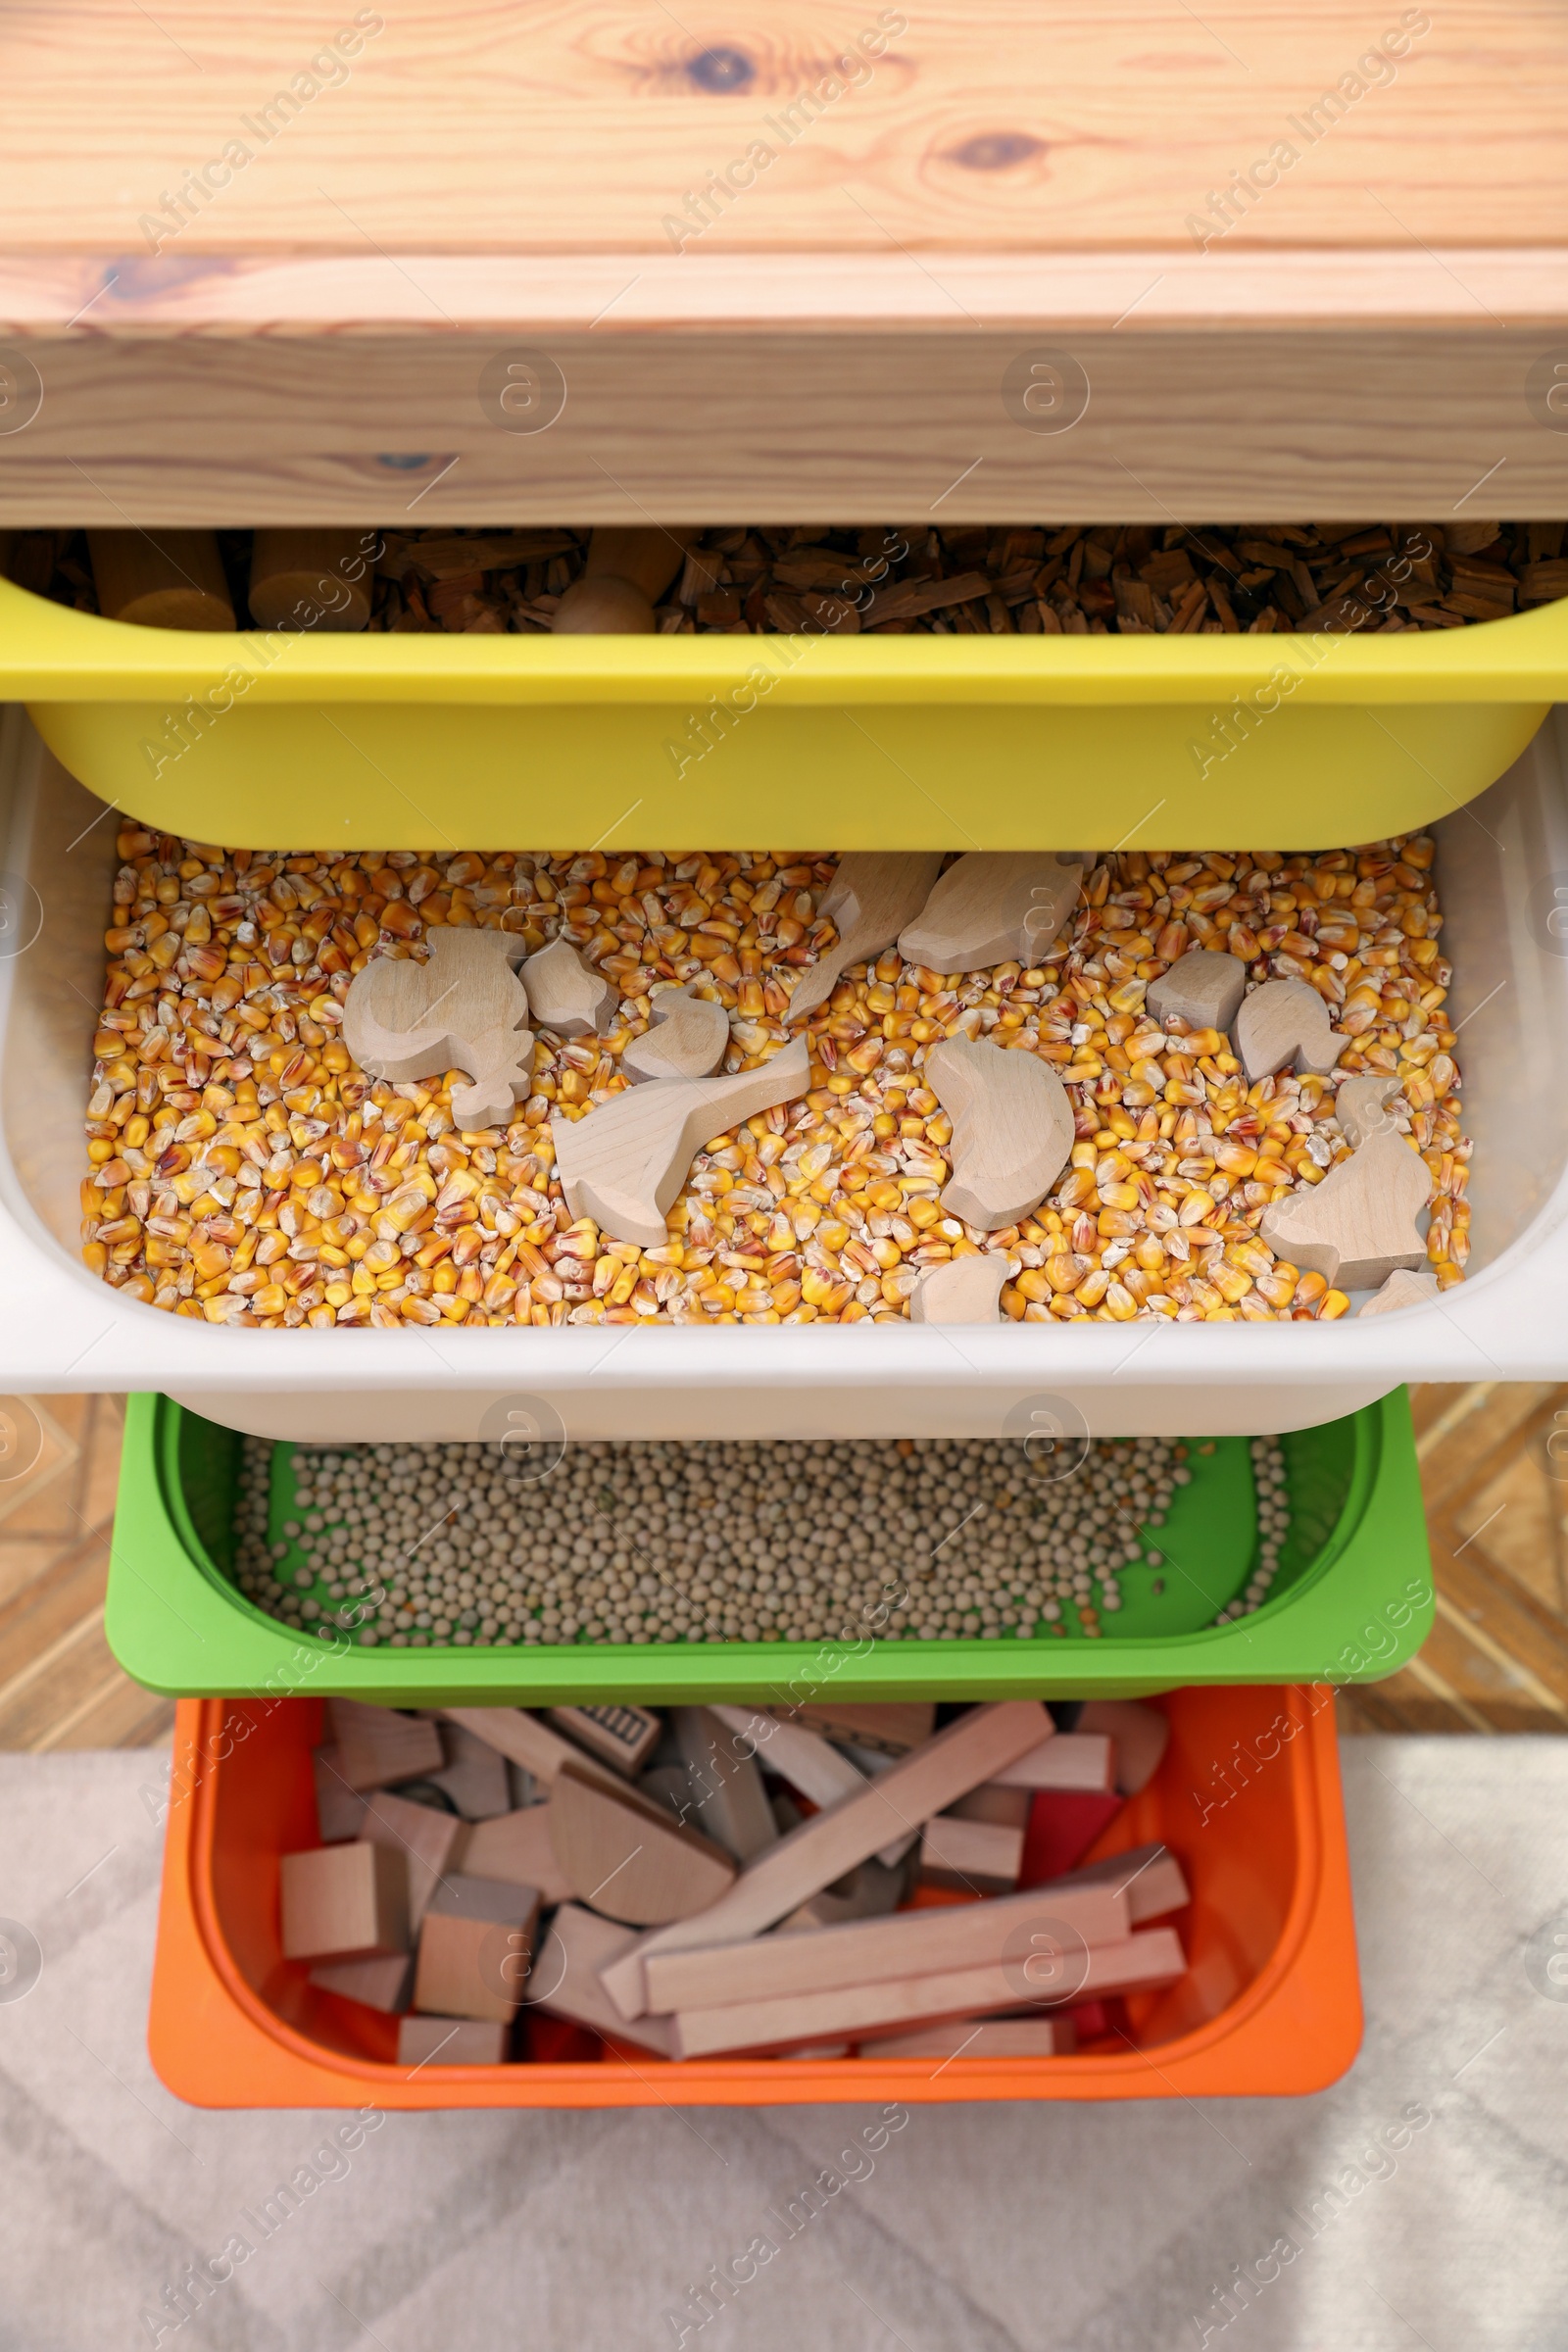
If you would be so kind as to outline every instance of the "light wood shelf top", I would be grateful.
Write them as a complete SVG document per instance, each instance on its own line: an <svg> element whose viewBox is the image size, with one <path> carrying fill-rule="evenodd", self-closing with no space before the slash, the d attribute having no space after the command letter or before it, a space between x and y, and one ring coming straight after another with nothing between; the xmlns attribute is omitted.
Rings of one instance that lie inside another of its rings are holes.
<svg viewBox="0 0 1568 2352"><path fill-rule="evenodd" d="M0 171L0 519L358 519L392 477L429 521L714 513L868 519L931 508L949 516L1057 515L1440 512L1494 467L1510 514L1568 512L1568 439L1543 405L1556 355L1568 366L1568 44L1554 0L1301 8L1293 0L1010 0L854 9L820 0L676 10L596 0L495 0L459 8L391 0L330 19L295 0L244 15L207 0L43 0L8 11L6 129ZM562 372L567 399L546 432L504 430L483 405L483 368L523 351ZM1082 418L1055 434L1018 415L1019 383L1042 353L1089 393Z"/></svg>

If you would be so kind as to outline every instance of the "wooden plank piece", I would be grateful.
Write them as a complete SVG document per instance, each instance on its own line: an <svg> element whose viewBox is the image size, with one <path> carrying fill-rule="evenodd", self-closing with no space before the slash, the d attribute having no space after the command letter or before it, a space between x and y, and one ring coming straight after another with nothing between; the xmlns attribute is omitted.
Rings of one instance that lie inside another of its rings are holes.
<svg viewBox="0 0 1568 2352"><path fill-rule="evenodd" d="M973 2019L964 2018L871 2037L866 2045L870 2056L953 2059L986 2059L1070 2055L1077 2048L1077 2035L1070 2017Z"/></svg>
<svg viewBox="0 0 1568 2352"><path fill-rule="evenodd" d="M468 1084L452 1088L452 1114L461 1129L477 1130L510 1122L514 1105L527 1097L535 1051L527 996L513 966L524 948L518 934L440 923L428 931L425 961L375 955L352 979L343 1007L343 1043L365 1072L396 1084L456 1070L468 1073Z"/></svg>
<svg viewBox="0 0 1568 2352"><path fill-rule="evenodd" d="M1049 1922L1086 1946L1123 1943L1132 1931L1128 1896L1112 1883L1095 1883L955 1904L936 1904L787 1936L765 1935L744 1944L706 1946L652 1955L646 1964L650 2006L656 2013L770 1998L1002 1962L1018 1936L1027 1952L1030 1930Z"/></svg>
<svg viewBox="0 0 1568 2352"><path fill-rule="evenodd" d="M409 1927L416 1932L432 1894L449 1866L455 1866L456 1852L465 1834L465 1826L458 1816L379 1790L368 1801L358 1832L359 1838L383 1844L403 1857L407 1876Z"/></svg>
<svg viewBox="0 0 1568 2352"><path fill-rule="evenodd" d="M1050 1883L1047 1890L1053 1900L1083 1886L1102 1885L1125 1894L1130 1922L1133 1928L1186 1905L1191 1898L1189 1886L1179 1860L1163 1843L1155 1841L1112 1855Z"/></svg>
<svg viewBox="0 0 1568 2352"><path fill-rule="evenodd" d="M1092 1699L1084 1703L1077 1719L1078 1736L1102 1736L1113 1743L1114 1770L1113 1785L1125 1796L1137 1793L1150 1782L1164 1756L1170 1738L1169 1720L1161 1709L1133 1700Z"/></svg>
<svg viewBox="0 0 1568 2352"><path fill-rule="evenodd" d="M1113 1786L1114 1752L1111 1740L1102 1734L1091 1734L1080 1729L1068 1734L1059 1733L997 1773L990 1786L1021 1789L1077 1789L1107 1790Z"/></svg>
<svg viewBox="0 0 1568 2352"><path fill-rule="evenodd" d="M313 1773L320 1837L324 1845L356 1838L367 1801L366 1793L351 1787L343 1775L337 1742L326 1742L312 1750Z"/></svg>
<svg viewBox="0 0 1568 2352"><path fill-rule="evenodd" d="M645 2006L644 1964L648 1953L691 1948L700 1943L737 1942L759 1935L899 1836L908 1833L1046 1737L1053 1727L1045 1707L1032 1699L979 1706L959 1718L879 1777L803 1824L752 1862L723 1896L702 1913L661 1929L612 1966L605 1979L610 1993L627 2017L642 2014Z"/></svg>
<svg viewBox="0 0 1568 2352"><path fill-rule="evenodd" d="M575 1121L559 1114L550 1122L558 1175L573 1217L591 1216L612 1238L656 1249L669 1240L665 1216L680 1190L697 1151L731 1125L805 1094L809 1082L809 1054L803 1038L778 1052L757 1069L703 1079L663 1079L631 1088L591 1108Z"/></svg>
<svg viewBox="0 0 1568 2352"><path fill-rule="evenodd" d="M898 944L904 961L946 975L969 973L1014 959L1028 966L1042 961L1076 907L1082 881L1082 866L1046 852L972 852L960 858L938 878L919 915L901 932Z"/></svg>
<svg viewBox="0 0 1568 2352"><path fill-rule="evenodd" d="M494 1748L458 1725L450 1722L439 1729L446 1761L441 1770L421 1777L448 1796L462 1818L474 1823L504 1814L512 1807L505 1760Z"/></svg>
<svg viewBox="0 0 1568 2352"><path fill-rule="evenodd" d="M935 1704L931 1701L876 1702L827 1698L806 1702L796 1711L795 1720L832 1740L837 1739L895 1757L906 1754L931 1737L935 1727Z"/></svg>
<svg viewBox="0 0 1568 2352"><path fill-rule="evenodd" d="M649 2016L628 2022L611 2000L601 1982L601 1973L638 1940L637 1934L578 1904L565 1902L555 1913L535 1961L528 1992L529 2005L651 2050L663 2057L670 2056L670 2031L665 2019Z"/></svg>
<svg viewBox="0 0 1568 2352"><path fill-rule="evenodd" d="M1422 1156L1396 1129L1376 1131L1316 1186L1292 1195L1265 1212L1259 1231L1261 1240L1281 1257L1300 1269L1321 1273L1330 1286L1345 1291L1377 1289L1396 1271L1416 1272L1427 1263L1426 1242L1414 1220L1433 1195L1433 1178Z"/></svg>
<svg viewBox="0 0 1568 2352"><path fill-rule="evenodd" d="M1018 1958L812 1991L680 2010L672 2014L672 2052L679 2059L783 2047L839 2034L857 2034L873 2029L1020 2007L1034 1979L1026 1974L1034 1958L1025 1948ZM1124 1942L1092 1945L1068 1956L1072 1996L1151 1988L1173 1982L1185 1972L1185 1955L1175 1931L1160 1927L1129 1936ZM1038 1977L1050 1973L1043 1954ZM992 1909L990 1904L962 1908Z"/></svg>
<svg viewBox="0 0 1568 2352"><path fill-rule="evenodd" d="M548 1788L564 1765L570 1764L611 1788L623 1787L620 1777L554 1731L536 1715L524 1709L502 1707L441 1709L442 1719L466 1729Z"/></svg>
<svg viewBox="0 0 1568 2352"><path fill-rule="evenodd" d="M411 1779L442 1766L444 1760L438 1728L433 1721L343 1697L330 1697L326 1703L327 1717L336 1750L335 1766L351 1788L362 1791Z"/></svg>
<svg viewBox="0 0 1568 2352"><path fill-rule="evenodd" d="M684 1819L743 1863L776 1841L779 1833L766 1797L760 1767L748 1744L707 1707L684 1706L671 1709L670 1727L686 1775Z"/></svg>
<svg viewBox="0 0 1568 2352"><path fill-rule="evenodd" d="M398 2064L420 2070L432 2066L495 2066L507 2059L508 2029L505 2023L432 2015L407 2015L399 2022Z"/></svg>
<svg viewBox="0 0 1568 2352"><path fill-rule="evenodd" d="M1037 1206L1068 1159L1074 1139L1073 1110L1064 1086L1050 1065L1032 1053L974 1042L957 1036L929 1049L924 1076L953 1121L952 1175L942 1195L943 1207L974 1228L990 1231L1017 1222Z"/></svg>
<svg viewBox="0 0 1568 2352"><path fill-rule="evenodd" d="M869 1774L824 1738L795 1718L761 1710L719 1704L712 1710L737 1738L750 1742L761 1768L789 1782L800 1793L819 1808L828 1808L863 1788ZM896 1866L918 1833L916 1828L906 1831L879 1849L877 1858L890 1868Z"/></svg>
<svg viewBox="0 0 1568 2352"><path fill-rule="evenodd" d="M630 1779L639 1771L659 1742L663 1726L661 1716L646 1708L620 1702L558 1706L545 1711L552 1725L575 1743Z"/></svg>
<svg viewBox="0 0 1568 2352"><path fill-rule="evenodd" d="M827 1000L845 969L876 956L895 943L903 929L924 904L942 863L942 852L852 852L841 858L833 879L818 905L817 917L835 922L839 935L835 946L821 952L795 986L784 1019L795 1023Z"/></svg>
<svg viewBox="0 0 1568 2352"><path fill-rule="evenodd" d="M736 1867L731 1855L698 1832L675 1822L664 1807L643 1798L625 1785L612 1791L566 1765L555 1778L549 1810L551 1838L562 1873L577 1899L629 1926L662 1927L710 1907L733 1883Z"/></svg>
<svg viewBox="0 0 1568 2352"><path fill-rule="evenodd" d="M926 1824L919 1851L919 1869L922 1880L930 1884L983 1891L1009 1889L1017 1885L1024 1844L1024 1828L1002 1823L944 1814Z"/></svg>

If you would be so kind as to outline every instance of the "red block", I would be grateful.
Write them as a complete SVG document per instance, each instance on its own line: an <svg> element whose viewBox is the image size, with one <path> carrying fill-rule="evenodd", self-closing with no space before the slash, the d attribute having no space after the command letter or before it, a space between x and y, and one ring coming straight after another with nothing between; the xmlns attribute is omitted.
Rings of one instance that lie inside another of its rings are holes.
<svg viewBox="0 0 1568 2352"><path fill-rule="evenodd" d="M1113 1791L1037 1790L1032 1799L1017 1886L1021 1889L1044 1885L1073 1870L1124 1804L1124 1797Z"/></svg>

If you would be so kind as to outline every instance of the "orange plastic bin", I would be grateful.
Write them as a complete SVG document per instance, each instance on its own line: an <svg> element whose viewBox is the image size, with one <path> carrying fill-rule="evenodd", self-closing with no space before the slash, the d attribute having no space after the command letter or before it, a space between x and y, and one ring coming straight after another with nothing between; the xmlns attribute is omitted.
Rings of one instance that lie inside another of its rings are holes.
<svg viewBox="0 0 1568 2352"><path fill-rule="evenodd" d="M487 2067L424 2065L411 2072L395 2063L395 2021L308 1985L306 1968L279 1955L278 1856L318 1841L309 1747L320 1736L318 1700L183 1700L178 1707L149 2037L155 2070L176 2095L205 2107L572 2107L1172 2096L1302 2093L1326 2086L1348 2068L1360 2042L1361 2015L1331 1689L1315 1686L1189 1689L1159 1698L1173 1731L1161 1770L1108 1830L1096 1855L1161 1838L1181 1860L1193 1889L1192 1907L1176 1916L1191 1965L1177 1985L1127 2002L1131 2037L1093 2043L1071 2056L1030 2059L723 2059L671 2064L647 2055Z"/></svg>

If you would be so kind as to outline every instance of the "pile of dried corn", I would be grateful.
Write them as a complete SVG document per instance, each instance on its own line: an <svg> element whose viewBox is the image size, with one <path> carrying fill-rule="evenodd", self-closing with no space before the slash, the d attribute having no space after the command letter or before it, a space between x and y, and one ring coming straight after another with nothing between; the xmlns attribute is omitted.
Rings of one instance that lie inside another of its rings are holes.
<svg viewBox="0 0 1568 2352"><path fill-rule="evenodd" d="M949 975L904 966L895 952L851 971L809 1020L810 1092L699 1152L658 1250L614 1242L569 1217L553 1174L552 1116L581 1117L625 1083L617 1057L650 1021L652 988L696 977L732 1016L727 1068L752 1067L779 1050L790 988L833 933L815 914L834 861L810 856L264 855L184 842L122 828L81 1197L85 1259L110 1282L165 1309L244 1326L857 1320L901 1317L918 1269L978 1247L1007 1255L1004 1311L1022 1319L1266 1319L1343 1314L1347 1298L1272 1257L1256 1231L1269 1202L1320 1177L1348 1149L1334 1114L1339 1079L1364 1069L1398 1075L1393 1113L1414 1136L1435 1177L1429 1256L1443 1285L1459 1281L1468 1251L1467 1161L1428 838L1319 855L1122 853L1086 866L1078 914L1041 965ZM532 1093L506 1132L455 1133L450 1085L371 1083L353 1064L339 1033L349 979L372 954L416 955L431 924L504 925L535 948L564 936L617 984L623 1001L608 1037L540 1041ZM1034 1216L989 1235L943 1213L951 1127L920 1072L927 1047L957 1033L1045 1056L1067 1085L1077 1119L1072 1162ZM1330 1079L1282 1073L1249 1089L1220 1036L1158 1028L1143 1010L1146 986L1194 943L1246 957L1252 974L1309 980L1351 1042Z"/></svg>

